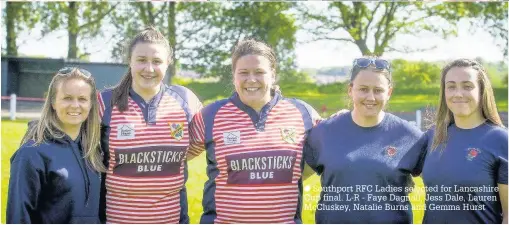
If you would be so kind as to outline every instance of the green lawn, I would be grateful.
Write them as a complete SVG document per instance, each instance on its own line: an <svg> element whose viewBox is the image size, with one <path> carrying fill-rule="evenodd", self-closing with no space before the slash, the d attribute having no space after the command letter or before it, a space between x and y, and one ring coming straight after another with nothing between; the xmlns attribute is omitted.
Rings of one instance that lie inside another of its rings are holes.
<svg viewBox="0 0 509 225"><path fill-rule="evenodd" d="M327 116L341 109L349 108L349 101L346 85L337 83L320 86L312 83L286 83L280 84L283 95L287 97L298 98L308 103L321 113L323 106L326 106L326 110L321 116ZM439 88L433 88L409 89L402 87L395 87L387 107L387 111L398 112L409 112L428 107L435 107L438 102ZM206 105L217 100L229 97L232 93L233 87L231 84L192 82L188 80L176 79L174 81L191 89L203 102ZM504 112L508 111L508 91L507 87L494 88L494 92L497 106L499 112Z"/></svg>
<svg viewBox="0 0 509 225"><path fill-rule="evenodd" d="M6 223L6 217L5 217L8 187L10 163L10 157L19 146L20 141L24 133L25 133L27 121L16 121L2 120L2 126L1 130L2 138L2 200L1 204L2 214L2 223ZM202 212L202 207L201 202L203 194L203 187L207 177L205 172L206 170L206 162L203 154L189 162L189 178L186 185L188 190L189 214L192 223L199 223L199 219ZM304 204L311 205L316 208L316 202L310 200L309 196L313 196L313 200L320 194L316 191L320 185L318 176L314 175L305 181L304 182L305 191L304 194ZM314 223L314 211L307 210L303 210L303 219L304 223ZM419 223L422 221L423 211L414 211L414 223ZM423 193L414 193L415 194L419 195L421 200L417 202L413 202L413 204L424 204L422 199ZM422 182L420 178L415 179L418 187L422 187Z"/></svg>
<svg viewBox="0 0 509 225"><path fill-rule="evenodd" d="M6 206L8 190L8 183L10 175L10 158L12 154L16 151L25 132L27 127L27 121L20 121L20 120L13 122L5 120L2 120L1 129L1 134L2 146L1 151L2 161L1 166L2 174L1 197L2 203L1 208L2 218L1 222L4 223L6 222Z"/></svg>

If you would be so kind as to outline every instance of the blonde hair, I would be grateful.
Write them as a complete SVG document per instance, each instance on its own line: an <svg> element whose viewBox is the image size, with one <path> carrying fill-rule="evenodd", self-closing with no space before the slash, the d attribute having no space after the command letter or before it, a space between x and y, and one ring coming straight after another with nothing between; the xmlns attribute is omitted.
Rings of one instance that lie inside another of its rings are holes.
<svg viewBox="0 0 509 225"><path fill-rule="evenodd" d="M490 123L499 126L504 127L498 113L492 87L490 81L484 68L480 63L474 60L466 59L458 59L449 63L442 69L439 98L439 102L434 122L435 126L435 130L431 150L434 151L441 144L447 142L447 129L454 121L454 117L452 112L447 106L445 96L445 78L450 69L455 67L464 68L471 68L477 71L477 79L480 90L480 101L481 115Z"/></svg>
<svg viewBox="0 0 509 225"><path fill-rule="evenodd" d="M87 118L83 123L80 130L81 138L80 143L84 153L84 157L90 166L96 171L105 172L106 169L102 161L103 158L101 153L100 138L100 122L98 110L98 104L96 95L97 91L94 79L87 71L76 68L69 68L71 72L58 72L53 78L49 86L48 93L46 97L39 121L37 123L33 128L28 130L26 135L22 139L22 145L26 143L30 140L33 140L35 146L39 145L53 138L63 138L65 135L56 112L52 106L56 99L56 95L58 90L64 82L74 79L84 80L91 88L90 98L91 104L90 111Z"/></svg>
<svg viewBox="0 0 509 225"><path fill-rule="evenodd" d="M126 59L130 64L130 62L134 48L138 43L148 43L161 44L167 49L168 55L169 64L172 64L172 57L173 53L170 45L167 39L162 33L152 26L149 26L135 36L128 44L126 48ZM124 75L121 80L113 89L111 101L112 106L116 105L119 111L122 112L128 110L128 101L129 91L131 87L133 79L132 78L132 72L129 66L127 71Z"/></svg>

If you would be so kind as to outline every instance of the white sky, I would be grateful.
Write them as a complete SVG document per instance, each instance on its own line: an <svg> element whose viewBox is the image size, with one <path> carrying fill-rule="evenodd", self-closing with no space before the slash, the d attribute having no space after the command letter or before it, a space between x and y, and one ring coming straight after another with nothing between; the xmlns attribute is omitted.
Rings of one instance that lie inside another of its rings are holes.
<svg viewBox="0 0 509 225"><path fill-rule="evenodd" d="M435 45L435 49L429 51L409 54L399 53L392 53L384 54L384 57L391 59L400 58L412 60L437 61L463 57L470 58L481 57L488 61L503 61L503 52L500 48L496 46L494 38L487 32L478 31L472 34L468 31L468 24L465 22L460 22L458 28L458 36L449 38L445 40L433 35L429 35L417 37L401 36L396 39L396 43L417 43L426 42L426 46ZM340 66L350 65L354 58L361 56L361 53L355 44L351 43L328 41L320 41L313 43L305 44L297 46L296 51L299 66L305 68L310 68ZM300 36L297 36L298 41Z"/></svg>
<svg viewBox="0 0 509 225"><path fill-rule="evenodd" d="M468 23L464 21L457 24L459 29L457 37L451 37L446 40L441 39L435 35L422 35L419 37L398 36L396 40L397 44L405 43L416 44L437 45L436 49L424 52L407 54L399 53L390 53L383 56L389 59L402 58L409 60L419 60L430 61L445 60L462 57L472 58L477 57L481 57L488 61L499 61L503 60L503 54L501 49L495 45L495 41L489 33L481 31L471 34L468 30ZM357 47L352 43L347 43L331 41L321 41L310 43L300 43L308 37L304 32L298 32L296 37L298 42L295 50L297 57L297 64L299 68L315 68L350 65L354 58L359 57L361 54ZM42 39L38 39L38 35L40 31L36 29L31 32L22 32L19 37L18 44L18 53L31 56L44 56L52 58L64 58L67 54L67 44L68 42L65 30L54 32ZM79 46L85 46L90 53L91 51L90 60L93 62L104 62L111 61L111 55L110 51L112 43L107 40L94 40L83 43ZM2 44L5 44L5 27L2 30Z"/></svg>

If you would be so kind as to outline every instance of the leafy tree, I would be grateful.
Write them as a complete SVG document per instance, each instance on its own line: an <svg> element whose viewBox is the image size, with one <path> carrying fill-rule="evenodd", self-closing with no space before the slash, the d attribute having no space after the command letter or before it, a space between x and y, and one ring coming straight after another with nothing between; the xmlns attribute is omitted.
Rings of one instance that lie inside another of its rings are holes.
<svg viewBox="0 0 509 225"><path fill-rule="evenodd" d="M203 23L204 17L217 16L213 13L209 13L215 11L211 4L189 3L167 2L131 2L122 4L119 9L114 11L111 16L114 24L118 31L116 37L117 43L112 50L113 58L119 61L124 61L124 50L126 42L143 28L149 26L153 26L160 30L167 38L174 52L173 57L173 63L169 69L170 77L177 74L177 68L180 64L180 59L187 56L182 56L186 48L185 43L190 42L190 36L204 30L211 26Z"/></svg>
<svg viewBox="0 0 509 225"><path fill-rule="evenodd" d="M396 46L394 42L397 35L403 34L416 36L426 32L432 32L444 38L456 34L456 22L463 18L475 19L477 26L485 27L494 35L507 40L507 2L449 2L445 3L427 2L337 2L329 2L327 10L317 13L310 9L311 3L301 3L299 10L307 23L302 27L316 37L310 41L319 40L334 40L345 42L354 43L363 55L381 55L386 52L411 52L428 50L435 47L421 44L422 47L408 46ZM486 24L493 24L487 28Z"/></svg>
<svg viewBox="0 0 509 225"><path fill-rule="evenodd" d="M507 58L508 54L508 18L509 4L506 0L505 2L487 2L468 5L471 7L478 7L483 10L478 14L473 16L481 17L481 20L473 20L472 24L478 27L480 27L489 32L497 41L497 45L503 49L504 56Z"/></svg>
<svg viewBox="0 0 509 225"><path fill-rule="evenodd" d="M117 41L112 51L112 57L117 61L126 63L124 56L124 51L127 43L137 32L146 27L151 25L162 31L160 24L163 23L165 18L164 13L164 7L167 3L154 4L153 2L124 2L117 6L117 8L109 15L117 32L113 38Z"/></svg>
<svg viewBox="0 0 509 225"><path fill-rule="evenodd" d="M294 5L294 3L286 2L232 2L228 3L208 3L209 7L213 7L218 11L214 11L213 16L205 17L200 17L200 13L193 14L193 17L204 18L203 23L212 26L209 30L195 34L191 38L192 42L199 43L194 47L188 48L186 55L190 56L183 67L194 70L206 76L216 76L221 77L221 80L228 82L231 80L231 67L230 62L231 52L237 41L246 38L252 38L263 41L271 46L277 54L278 60L278 72L282 77L288 75L286 72L296 68L294 62L295 56L293 51L295 43L295 34L297 30L295 23L295 18L288 12ZM210 14L211 10L204 13Z"/></svg>
<svg viewBox="0 0 509 225"><path fill-rule="evenodd" d="M484 62L482 63L486 71L491 83L493 87L502 87L506 85L506 78L508 66L503 62L495 63L485 62Z"/></svg>
<svg viewBox="0 0 509 225"><path fill-rule="evenodd" d="M443 17L453 21L463 19L467 19L471 25L471 31L473 32L479 29L483 30L491 34L495 39L497 44L503 51L505 58L508 54L508 40L507 36L508 32L508 17L509 3L506 1L489 1L485 2L482 1L478 2L457 2L442 5L445 9L441 15Z"/></svg>
<svg viewBox="0 0 509 225"><path fill-rule="evenodd" d="M6 46L7 46L5 50L7 55L14 56L18 56L18 49L17 42L18 32L22 30L33 29L35 25L40 19L40 15L34 10L37 3L29 2L16 2L8 1L4 10L3 18L5 22L6 32Z"/></svg>
<svg viewBox="0 0 509 225"><path fill-rule="evenodd" d="M139 28L151 24L156 24L161 31L165 32L171 44L175 46L175 68L178 64L182 69L195 71L205 76L220 77L224 81L231 81L230 61L231 51L238 40L249 37L261 40L272 46L278 54L279 62L279 74L284 77L288 69L295 68L293 50L295 42L294 35L297 29L294 23L294 19L288 12L294 4L275 2L268 3L254 2L208 2L166 3L137 2L122 6L121 10L115 12L114 23L122 37L132 37ZM126 41L120 41L113 52L120 60L119 53Z"/></svg>
<svg viewBox="0 0 509 225"><path fill-rule="evenodd" d="M304 71L299 71L292 69L290 69L283 72L280 75L279 81L282 83L311 83L314 81L313 80L309 73L308 73Z"/></svg>
<svg viewBox="0 0 509 225"><path fill-rule="evenodd" d="M167 29L167 34L169 39L169 43L171 47L174 51L176 50L177 38L176 22L177 10L177 3L175 2L169 2L168 5L168 16L167 20L168 24ZM173 64L170 68L170 72L171 76L173 76L177 74L177 60L175 52L172 56L172 60Z"/></svg>
<svg viewBox="0 0 509 225"><path fill-rule="evenodd" d="M415 88L430 86L435 86L439 85L439 81L441 69L438 65L433 63L420 61L417 62L407 61L400 59L391 61L392 67L392 76L396 87Z"/></svg>
<svg viewBox="0 0 509 225"><path fill-rule="evenodd" d="M100 31L103 21L107 15L113 11L118 3L115 4L103 1L80 2L71 1L69 2L45 2L40 5L39 9L41 13L41 21L44 25L42 34L45 35L53 31L60 29L66 29L68 34L68 51L67 58L71 58L76 59L81 57L78 47L78 38L82 39L88 39L100 35Z"/></svg>

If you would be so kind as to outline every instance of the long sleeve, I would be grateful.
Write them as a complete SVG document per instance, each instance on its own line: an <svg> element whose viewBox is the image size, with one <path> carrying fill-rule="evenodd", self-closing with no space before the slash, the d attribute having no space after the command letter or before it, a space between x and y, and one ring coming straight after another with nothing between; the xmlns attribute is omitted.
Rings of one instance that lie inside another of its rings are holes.
<svg viewBox="0 0 509 225"><path fill-rule="evenodd" d="M30 154L31 149L19 149L18 153L11 158L11 164L9 185L8 196L6 222L10 224L31 223L41 223L41 218L36 213L38 209L42 183L45 179L44 172L44 164L42 159L36 154Z"/></svg>
<svg viewBox="0 0 509 225"><path fill-rule="evenodd" d="M320 148L317 143L316 136L316 130L312 129L308 131L304 145L303 152L303 156L306 163L316 172L317 172L319 176L323 172L321 166L319 166L319 148Z"/></svg>
<svg viewBox="0 0 509 225"><path fill-rule="evenodd" d="M199 113L196 113L190 125L190 143L188 153L188 159L194 158L195 157L201 154L205 149L205 127L203 118L201 112L197 112Z"/></svg>

